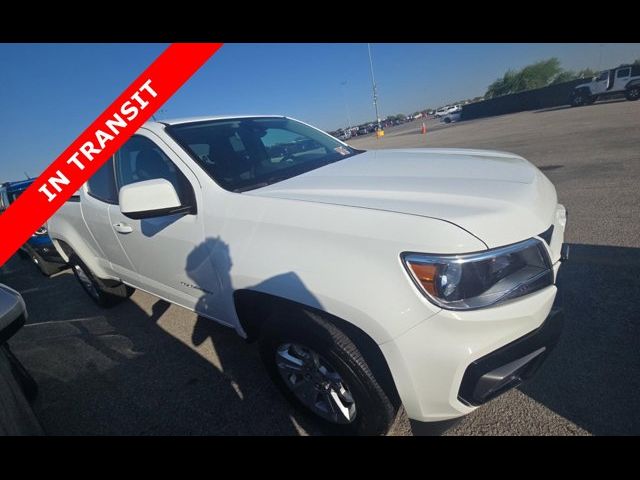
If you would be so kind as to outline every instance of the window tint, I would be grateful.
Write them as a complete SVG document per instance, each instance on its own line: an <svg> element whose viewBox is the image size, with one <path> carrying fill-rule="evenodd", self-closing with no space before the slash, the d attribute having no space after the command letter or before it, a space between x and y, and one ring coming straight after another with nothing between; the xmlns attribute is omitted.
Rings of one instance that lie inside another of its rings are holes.
<svg viewBox="0 0 640 480"><path fill-rule="evenodd" d="M239 192L249 190L281 181L357 154L362 152L344 145L331 137L301 123L285 118L256 118L247 118L188 123L168 127L167 131L219 185L228 190Z"/></svg>
<svg viewBox="0 0 640 480"><path fill-rule="evenodd" d="M617 78L625 77L629 76L630 69L629 68L625 68L625 69L618 70L617 74Z"/></svg>
<svg viewBox="0 0 640 480"><path fill-rule="evenodd" d="M87 184L89 194L93 197L105 202L112 204L118 204L118 191L115 182L113 164L113 156L99 169L92 175Z"/></svg>
<svg viewBox="0 0 640 480"><path fill-rule="evenodd" d="M193 201L193 192L187 179L157 145L147 138L139 135L134 135L119 151L116 155L116 170L118 186L120 187L138 182L155 179L165 179L172 183L183 205L191 205ZM201 150L203 157L207 155Z"/></svg>
<svg viewBox="0 0 640 480"><path fill-rule="evenodd" d="M606 72L603 72L598 76L596 80L598 81L602 81L607 79L608 77L608 72L604 71Z"/></svg>

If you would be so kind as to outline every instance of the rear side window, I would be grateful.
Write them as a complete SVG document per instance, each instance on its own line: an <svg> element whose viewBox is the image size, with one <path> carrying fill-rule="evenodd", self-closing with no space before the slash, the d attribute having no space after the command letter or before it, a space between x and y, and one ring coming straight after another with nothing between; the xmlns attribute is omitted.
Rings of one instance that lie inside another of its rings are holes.
<svg viewBox="0 0 640 480"><path fill-rule="evenodd" d="M87 184L89 194L93 197L104 202L112 204L118 204L118 191L116 187L114 174L113 157L112 157L99 169L97 170L89 180Z"/></svg>
<svg viewBox="0 0 640 480"><path fill-rule="evenodd" d="M630 69L629 68L625 68L625 69L618 70L617 74L617 78L621 78L629 76Z"/></svg>

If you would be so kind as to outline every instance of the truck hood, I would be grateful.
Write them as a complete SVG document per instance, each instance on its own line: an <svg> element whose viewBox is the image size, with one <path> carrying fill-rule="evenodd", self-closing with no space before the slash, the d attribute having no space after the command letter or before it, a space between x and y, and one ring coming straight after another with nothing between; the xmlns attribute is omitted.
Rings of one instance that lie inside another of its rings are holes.
<svg viewBox="0 0 640 480"><path fill-rule="evenodd" d="M505 152L463 149L400 149L368 151L275 184L245 193L252 195L380 210L434 218L453 223L479 238L490 248L517 242L544 232L553 222L557 201L555 189L549 180L534 166L520 156Z"/></svg>

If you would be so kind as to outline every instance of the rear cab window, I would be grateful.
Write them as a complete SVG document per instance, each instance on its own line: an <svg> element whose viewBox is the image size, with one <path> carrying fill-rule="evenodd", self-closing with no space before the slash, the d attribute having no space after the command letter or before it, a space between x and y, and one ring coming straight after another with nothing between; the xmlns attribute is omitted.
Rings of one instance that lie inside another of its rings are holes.
<svg viewBox="0 0 640 480"><path fill-rule="evenodd" d="M87 188L88 194L97 199L106 203L113 204L118 204L118 190L115 181L113 157L111 157L103 166L94 173L87 183Z"/></svg>

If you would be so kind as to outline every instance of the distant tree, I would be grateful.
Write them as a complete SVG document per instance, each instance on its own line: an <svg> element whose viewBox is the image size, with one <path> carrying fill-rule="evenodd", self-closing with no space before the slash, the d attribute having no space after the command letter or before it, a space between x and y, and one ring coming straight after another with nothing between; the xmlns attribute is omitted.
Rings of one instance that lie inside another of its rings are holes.
<svg viewBox="0 0 640 480"><path fill-rule="evenodd" d="M589 78L594 77L597 73L596 71L589 68L585 68L585 69L579 71L577 75L577 78Z"/></svg>
<svg viewBox="0 0 640 480"><path fill-rule="evenodd" d="M502 78L498 79L488 87L485 97L491 98L518 92L543 87L552 83L556 77L563 72L560 66L560 61L555 57L534 63L523 68L517 71L509 70L504 74Z"/></svg>

